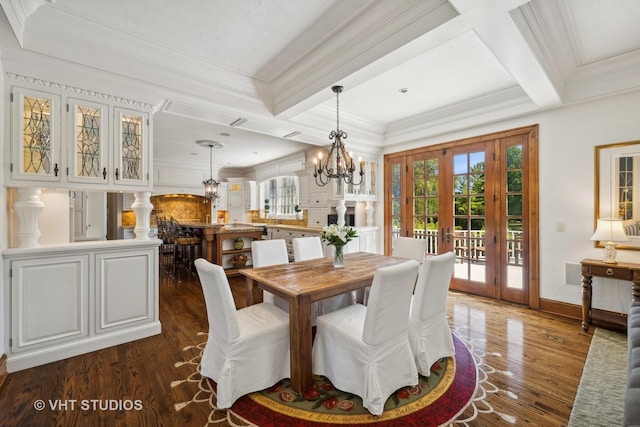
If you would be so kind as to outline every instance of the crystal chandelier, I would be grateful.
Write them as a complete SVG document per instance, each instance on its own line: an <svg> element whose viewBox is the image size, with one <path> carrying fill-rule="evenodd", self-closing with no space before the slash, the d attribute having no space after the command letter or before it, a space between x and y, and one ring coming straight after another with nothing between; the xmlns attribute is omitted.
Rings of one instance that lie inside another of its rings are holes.
<svg viewBox="0 0 640 427"><path fill-rule="evenodd" d="M220 197L218 193L218 187L219 183L213 179L212 172L212 152L214 148L218 149L223 147L223 144L216 141L208 140L198 140L197 144L204 147L208 147L210 151L210 175L209 179L203 180L202 185L203 183L205 194L205 198L209 199L215 204L216 200Z"/></svg>
<svg viewBox="0 0 640 427"><path fill-rule="evenodd" d="M343 141L347 136L346 132L340 130L339 123L339 94L343 91L343 86L333 86L332 90L336 95L336 110L337 120L336 129L330 133L329 138L334 140L328 152L326 159L323 159L321 153L314 161L314 177L317 185L323 186L329 183L332 178L338 181L343 181L347 184L351 184L357 186L361 183L364 175L363 164L360 160L359 178L354 178L355 167L352 153L347 153Z"/></svg>

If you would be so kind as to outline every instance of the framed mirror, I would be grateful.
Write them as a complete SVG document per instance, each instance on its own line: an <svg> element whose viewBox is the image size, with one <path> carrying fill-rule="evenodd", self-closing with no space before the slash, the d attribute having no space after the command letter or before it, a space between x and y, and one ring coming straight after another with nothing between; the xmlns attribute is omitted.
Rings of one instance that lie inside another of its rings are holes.
<svg viewBox="0 0 640 427"><path fill-rule="evenodd" d="M602 218L617 218L622 220L629 242L624 242L616 245L616 249L640 250L640 141L632 141L595 146L595 220ZM602 247L602 242L597 242L597 246Z"/></svg>

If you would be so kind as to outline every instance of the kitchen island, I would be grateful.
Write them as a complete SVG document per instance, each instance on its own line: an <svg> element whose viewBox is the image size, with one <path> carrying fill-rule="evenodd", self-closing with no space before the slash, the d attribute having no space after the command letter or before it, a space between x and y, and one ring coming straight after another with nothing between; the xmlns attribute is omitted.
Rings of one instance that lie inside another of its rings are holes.
<svg viewBox="0 0 640 427"><path fill-rule="evenodd" d="M202 239L201 253L203 257L212 263L222 266L228 275L233 275L238 274L238 269L251 265L251 241L262 239L263 228L247 224L236 223L232 224L216 224L184 222L179 225L186 230L190 230Z"/></svg>

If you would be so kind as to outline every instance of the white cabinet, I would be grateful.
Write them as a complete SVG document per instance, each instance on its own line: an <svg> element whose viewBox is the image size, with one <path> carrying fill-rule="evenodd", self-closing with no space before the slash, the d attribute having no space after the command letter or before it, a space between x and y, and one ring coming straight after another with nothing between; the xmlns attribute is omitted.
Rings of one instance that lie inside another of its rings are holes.
<svg viewBox="0 0 640 427"><path fill-rule="evenodd" d="M295 238L302 237L319 236L321 230L315 231L306 230L284 227L279 227L268 227L267 230L270 239L284 239L285 241L290 262L294 260L292 241Z"/></svg>
<svg viewBox="0 0 640 427"><path fill-rule="evenodd" d="M327 217L331 212L331 184L324 186L317 185L313 176L313 168L307 169L306 185L307 189L305 196L301 191L301 208L308 209L307 218L307 226L315 228L320 228L327 225Z"/></svg>
<svg viewBox="0 0 640 427"><path fill-rule="evenodd" d="M327 207L319 208L318 207L308 208L307 217L307 226L315 228L321 228L327 224L328 216L331 210Z"/></svg>
<svg viewBox="0 0 640 427"><path fill-rule="evenodd" d="M219 184L218 191L219 197L217 201L216 202L216 208L219 210L227 210L228 208L228 190L229 184L226 182L220 182Z"/></svg>
<svg viewBox="0 0 640 427"><path fill-rule="evenodd" d="M146 241L134 240L123 240L75 243L71 245L55 245L34 249L7 249L3 251L5 294L3 311L6 330L4 347L7 355L7 369L10 373L160 333L158 281L158 247L161 242L155 239Z"/></svg>
<svg viewBox="0 0 640 427"><path fill-rule="evenodd" d="M147 186L149 183L149 152L148 148L149 118L149 114L123 108L115 107L114 112L115 123L114 124L114 156L115 170L114 174L117 185L140 186Z"/></svg>
<svg viewBox="0 0 640 427"><path fill-rule="evenodd" d="M37 349L86 337L89 332L89 255L76 255L67 257L35 258L15 261L10 264L11 274L10 288L11 300L11 353L18 353L29 350Z"/></svg>
<svg viewBox="0 0 640 427"><path fill-rule="evenodd" d="M114 97L104 96L111 101L105 103L92 101L88 93L85 99L67 93L63 90L53 93L15 86L11 90L10 100L11 122L11 137L8 141L11 163L6 175L7 185L14 186L36 185L49 188L53 182L57 188L82 189L95 189L97 185L106 190L150 190L149 164L151 149L149 112L120 107Z"/></svg>
<svg viewBox="0 0 640 427"><path fill-rule="evenodd" d="M228 193L227 206L228 210L235 210L242 209L243 205L242 192L242 183L228 183Z"/></svg>
<svg viewBox="0 0 640 427"><path fill-rule="evenodd" d="M244 214L242 192L242 183L229 183L228 190L228 222L244 222Z"/></svg>
<svg viewBox="0 0 640 427"><path fill-rule="evenodd" d="M61 128L62 124L61 103L61 96L54 94L17 87L13 87L11 94L11 139L6 143L11 145L11 163L7 180L36 181L43 183L60 182L63 175L61 171L63 166L62 155L62 143Z"/></svg>
<svg viewBox="0 0 640 427"><path fill-rule="evenodd" d="M153 286L155 273L154 268L155 254L151 251L147 250L99 253L95 255L96 277L95 287L96 291L95 316L96 321L95 334L101 334L152 321L157 312L153 299L157 297Z"/></svg>
<svg viewBox="0 0 640 427"><path fill-rule="evenodd" d="M242 188L243 208L246 210L259 210L259 198L257 186L255 181L246 181L242 183Z"/></svg>
<svg viewBox="0 0 640 427"><path fill-rule="evenodd" d="M333 192L333 199L343 198L348 201L358 200L363 201L376 201L377 197L378 161L366 160L361 160L360 164L364 173L362 179L358 185L349 184L342 181L335 181L330 184ZM360 181L359 168L358 166L353 176L356 181Z"/></svg>
<svg viewBox="0 0 640 427"><path fill-rule="evenodd" d="M302 209L309 209L309 193L310 185L308 176L306 170L302 170L300 171L296 171L296 175L298 176L299 206Z"/></svg>
<svg viewBox="0 0 640 427"><path fill-rule="evenodd" d="M69 98L68 102L67 131L68 139L73 138L73 149L67 149L69 157L67 161L68 169L68 181L73 182L99 184L108 184L108 179L109 151L110 131L108 124L108 106L84 100Z"/></svg>

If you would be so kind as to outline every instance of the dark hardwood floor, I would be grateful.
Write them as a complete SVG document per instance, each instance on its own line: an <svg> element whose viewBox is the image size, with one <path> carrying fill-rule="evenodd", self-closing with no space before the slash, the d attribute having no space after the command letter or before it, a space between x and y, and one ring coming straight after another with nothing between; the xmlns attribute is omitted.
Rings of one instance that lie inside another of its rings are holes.
<svg viewBox="0 0 640 427"><path fill-rule="evenodd" d="M196 349L182 349L204 342L204 337L196 334L206 331L208 323L201 289L196 276L186 275L180 283L165 276L160 285L160 317L163 334L38 367L9 374L0 390L0 426L205 426L210 411L207 403L192 403L177 412L173 404L189 401L197 390L195 383L183 383L172 388L171 382L185 378L190 372L188 367L175 365L196 355ZM501 390L486 397L494 411L479 414L470 426L508 426L513 425L562 426L567 424L591 338L591 332L583 334L579 321L562 318L499 302L452 292L449 298L450 323L461 337L469 337L476 349L484 353L485 364L497 370L489 375L489 381ZM245 306L244 277L231 278L231 285L238 307ZM116 405L130 405L139 400L132 410L119 410ZM45 408L37 411L37 399L45 402ZM52 404L66 403L66 408L51 409Z"/></svg>

